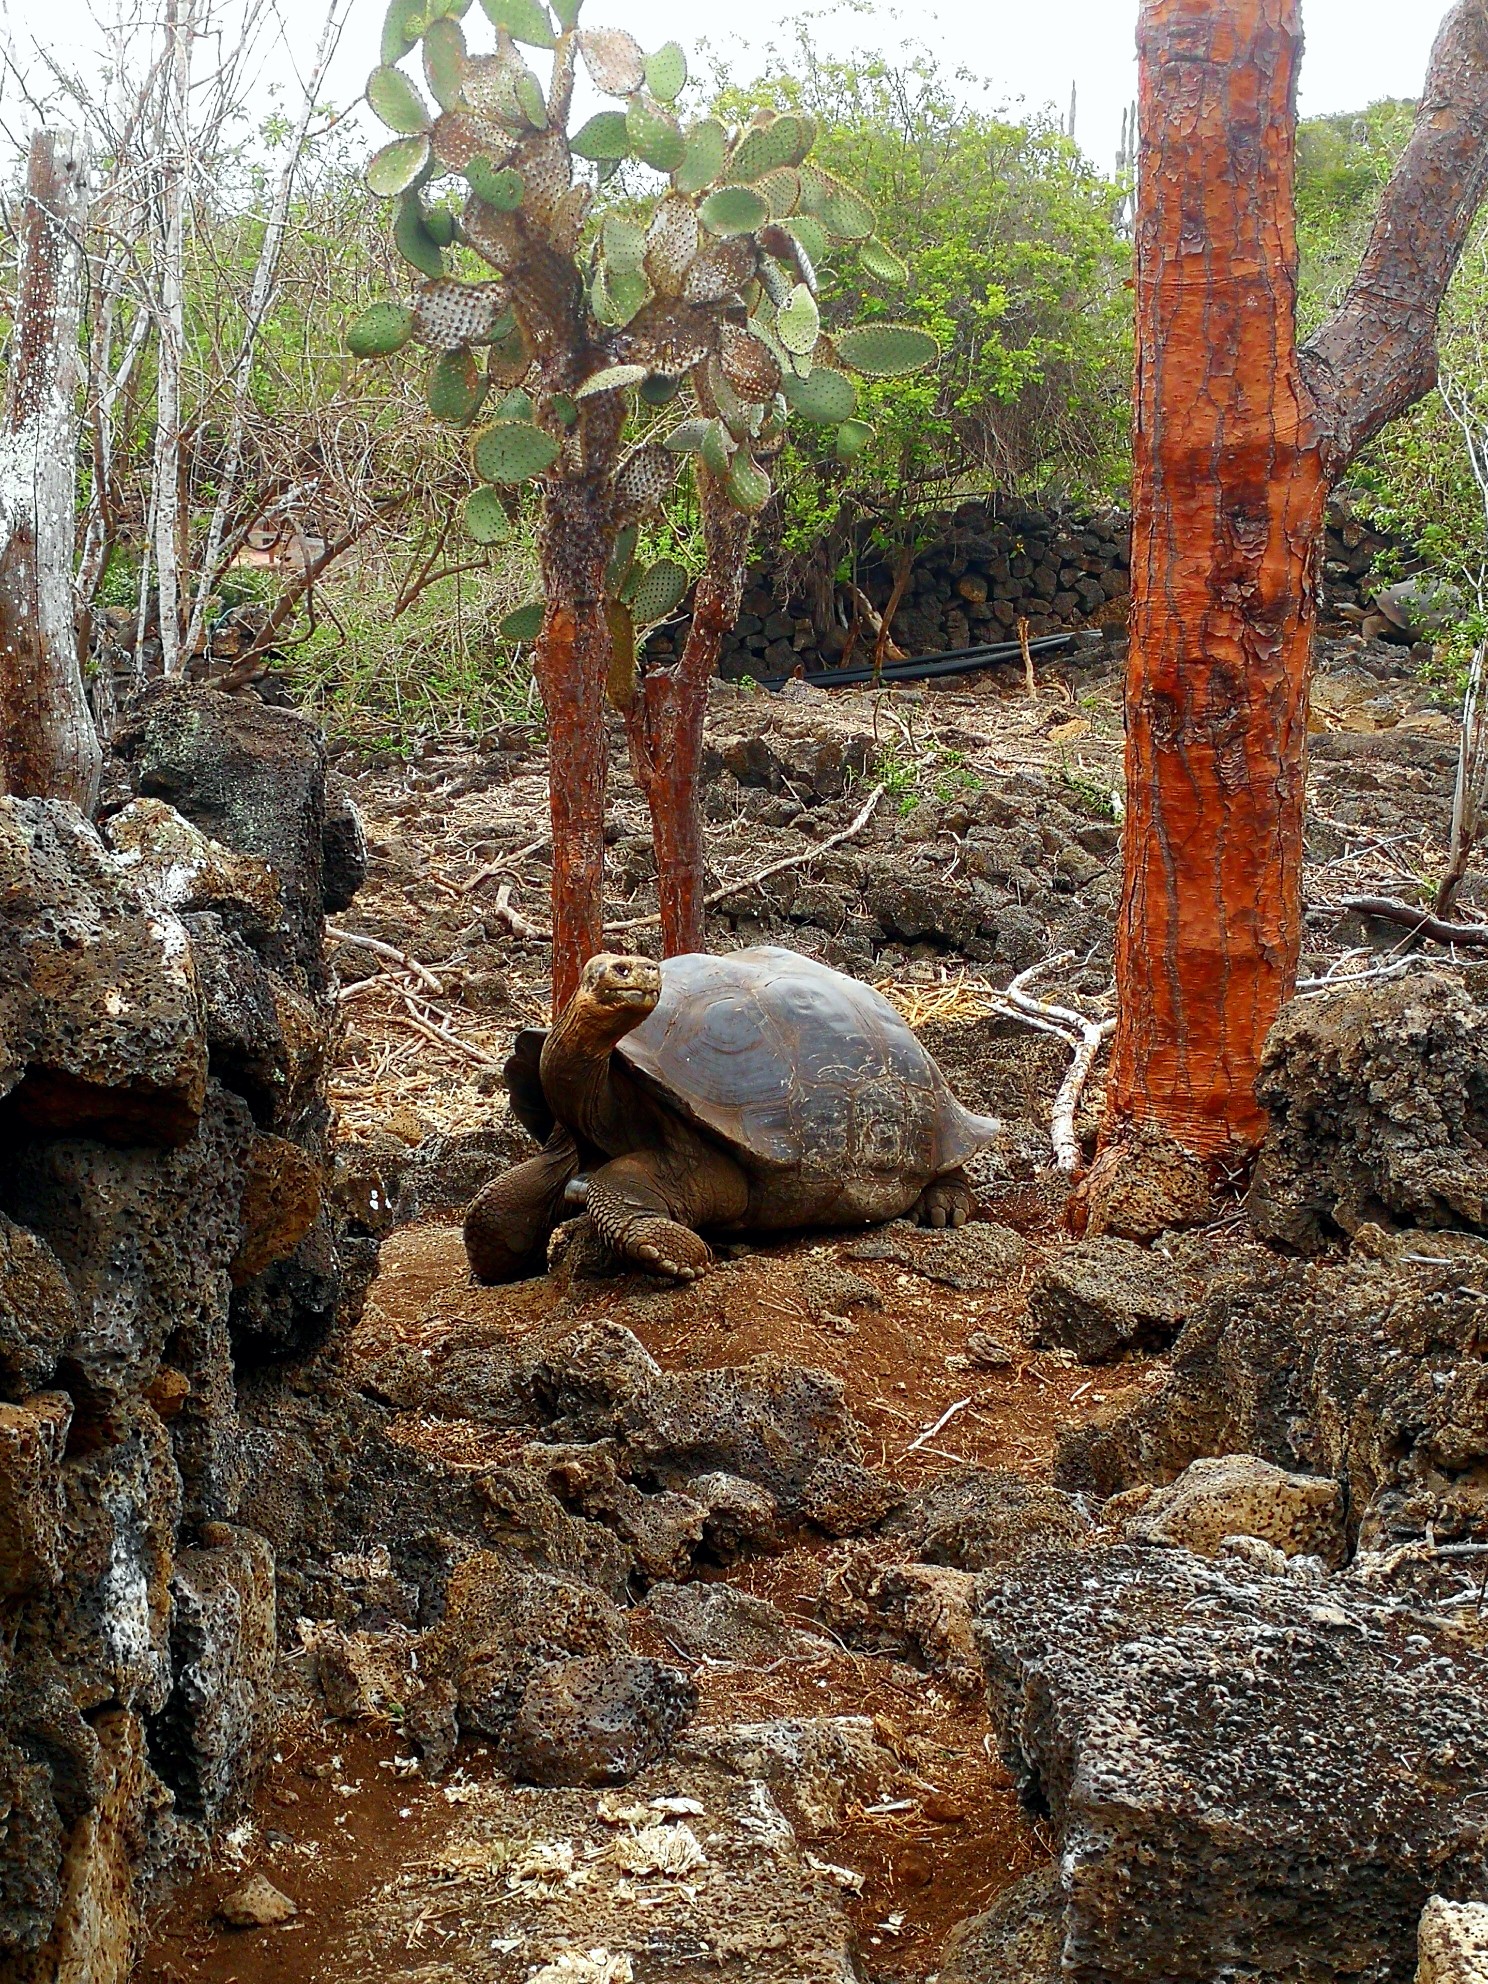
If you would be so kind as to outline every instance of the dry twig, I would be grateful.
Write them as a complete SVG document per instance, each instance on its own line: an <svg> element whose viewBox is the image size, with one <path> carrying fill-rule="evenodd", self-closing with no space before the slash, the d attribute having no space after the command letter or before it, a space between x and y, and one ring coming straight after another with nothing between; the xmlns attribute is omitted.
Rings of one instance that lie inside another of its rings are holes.
<svg viewBox="0 0 1488 1984"><path fill-rule="evenodd" d="M406 952L381 940L344 930L328 924L325 929L327 937L338 943L361 947L411 973L418 978L437 996L444 996L443 982L426 966Z"/></svg>

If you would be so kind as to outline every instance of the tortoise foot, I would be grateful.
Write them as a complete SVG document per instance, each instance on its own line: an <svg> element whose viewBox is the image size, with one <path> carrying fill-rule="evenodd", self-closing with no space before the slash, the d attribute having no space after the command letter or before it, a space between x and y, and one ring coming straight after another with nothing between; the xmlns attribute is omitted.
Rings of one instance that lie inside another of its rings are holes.
<svg viewBox="0 0 1488 1984"><path fill-rule="evenodd" d="M962 1174L950 1174L932 1182L921 1195L913 1210L912 1216L920 1225L935 1228L958 1228L966 1224L974 1207L974 1197L970 1183Z"/></svg>
<svg viewBox="0 0 1488 1984"><path fill-rule="evenodd" d="M712 1264L712 1252L699 1235L677 1222L656 1218L639 1224L626 1237L624 1250L632 1261L644 1270L684 1282L691 1282L700 1278Z"/></svg>

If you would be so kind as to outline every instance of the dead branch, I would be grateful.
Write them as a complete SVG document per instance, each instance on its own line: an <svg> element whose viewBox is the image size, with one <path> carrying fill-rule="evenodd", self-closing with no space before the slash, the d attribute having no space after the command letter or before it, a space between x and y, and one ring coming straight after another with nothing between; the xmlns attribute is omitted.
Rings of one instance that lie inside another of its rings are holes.
<svg viewBox="0 0 1488 1984"><path fill-rule="evenodd" d="M514 907L511 901L514 886L508 882L502 884L498 891L492 913L510 929L511 934L525 941L538 942L551 942L551 932L542 929Z"/></svg>
<svg viewBox="0 0 1488 1984"><path fill-rule="evenodd" d="M421 979L436 996L444 996L444 986L434 972L406 952L375 938L348 931L328 924L325 935L334 942L363 948Z"/></svg>
<svg viewBox="0 0 1488 1984"><path fill-rule="evenodd" d="M421 1010L412 995L405 995L406 1016L392 1016L410 1026L432 1040L456 1050L483 1067L500 1068L503 1064L499 1058L491 1055L467 1041L453 1031L447 1015L427 1008Z"/></svg>
<svg viewBox="0 0 1488 1984"><path fill-rule="evenodd" d="M1376 918L1403 926L1417 939L1425 939L1445 945L1488 946L1488 923L1461 924L1448 922L1426 911L1397 899L1381 896L1350 897L1335 906L1341 912Z"/></svg>
<svg viewBox="0 0 1488 1984"><path fill-rule="evenodd" d="M1073 962L1073 953L1065 952L1033 965L1010 982L1005 994L1011 1015L1064 1038L1075 1050L1074 1058L1054 1101L1051 1117L1051 1141L1059 1170L1073 1176L1081 1167L1082 1155L1075 1129L1075 1119L1083 1091L1103 1043L1116 1031L1116 1020L1095 1021L1072 1009L1033 998L1025 988L1040 973Z"/></svg>
<svg viewBox="0 0 1488 1984"><path fill-rule="evenodd" d="M829 850L854 838L867 826L885 790L881 784L875 787L851 825L801 853L773 863L751 875L721 886L704 897L704 907L711 908L734 896L757 886L776 875L806 864ZM608 932L617 933L660 925L661 917L658 913L607 925Z"/></svg>

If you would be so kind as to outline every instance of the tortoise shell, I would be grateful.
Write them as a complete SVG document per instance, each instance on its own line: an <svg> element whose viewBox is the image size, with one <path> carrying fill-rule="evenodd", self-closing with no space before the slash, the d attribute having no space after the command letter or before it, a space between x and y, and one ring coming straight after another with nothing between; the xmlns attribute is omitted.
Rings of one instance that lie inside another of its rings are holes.
<svg viewBox="0 0 1488 1984"><path fill-rule="evenodd" d="M894 1216L880 1206L903 1210L929 1181L959 1166L996 1136L997 1123L964 1109L904 1018L874 989L786 948L760 947L719 956L691 954L664 961L659 1006L614 1050L657 1096L740 1159L755 1177L776 1173L798 1218L803 1194L866 1218Z"/></svg>

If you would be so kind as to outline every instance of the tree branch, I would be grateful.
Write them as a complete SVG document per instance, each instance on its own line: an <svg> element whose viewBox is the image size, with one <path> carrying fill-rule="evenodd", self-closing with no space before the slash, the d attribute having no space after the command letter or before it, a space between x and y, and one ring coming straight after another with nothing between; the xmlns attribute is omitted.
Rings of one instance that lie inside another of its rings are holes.
<svg viewBox="0 0 1488 1984"><path fill-rule="evenodd" d="M1488 0L1457 0L1437 36L1410 141L1385 191L1365 256L1340 308L1310 339L1298 357L1313 404L1326 469L1334 476L1388 423L1431 389L1437 378L1436 319L1472 222L1488 188Z"/></svg>

